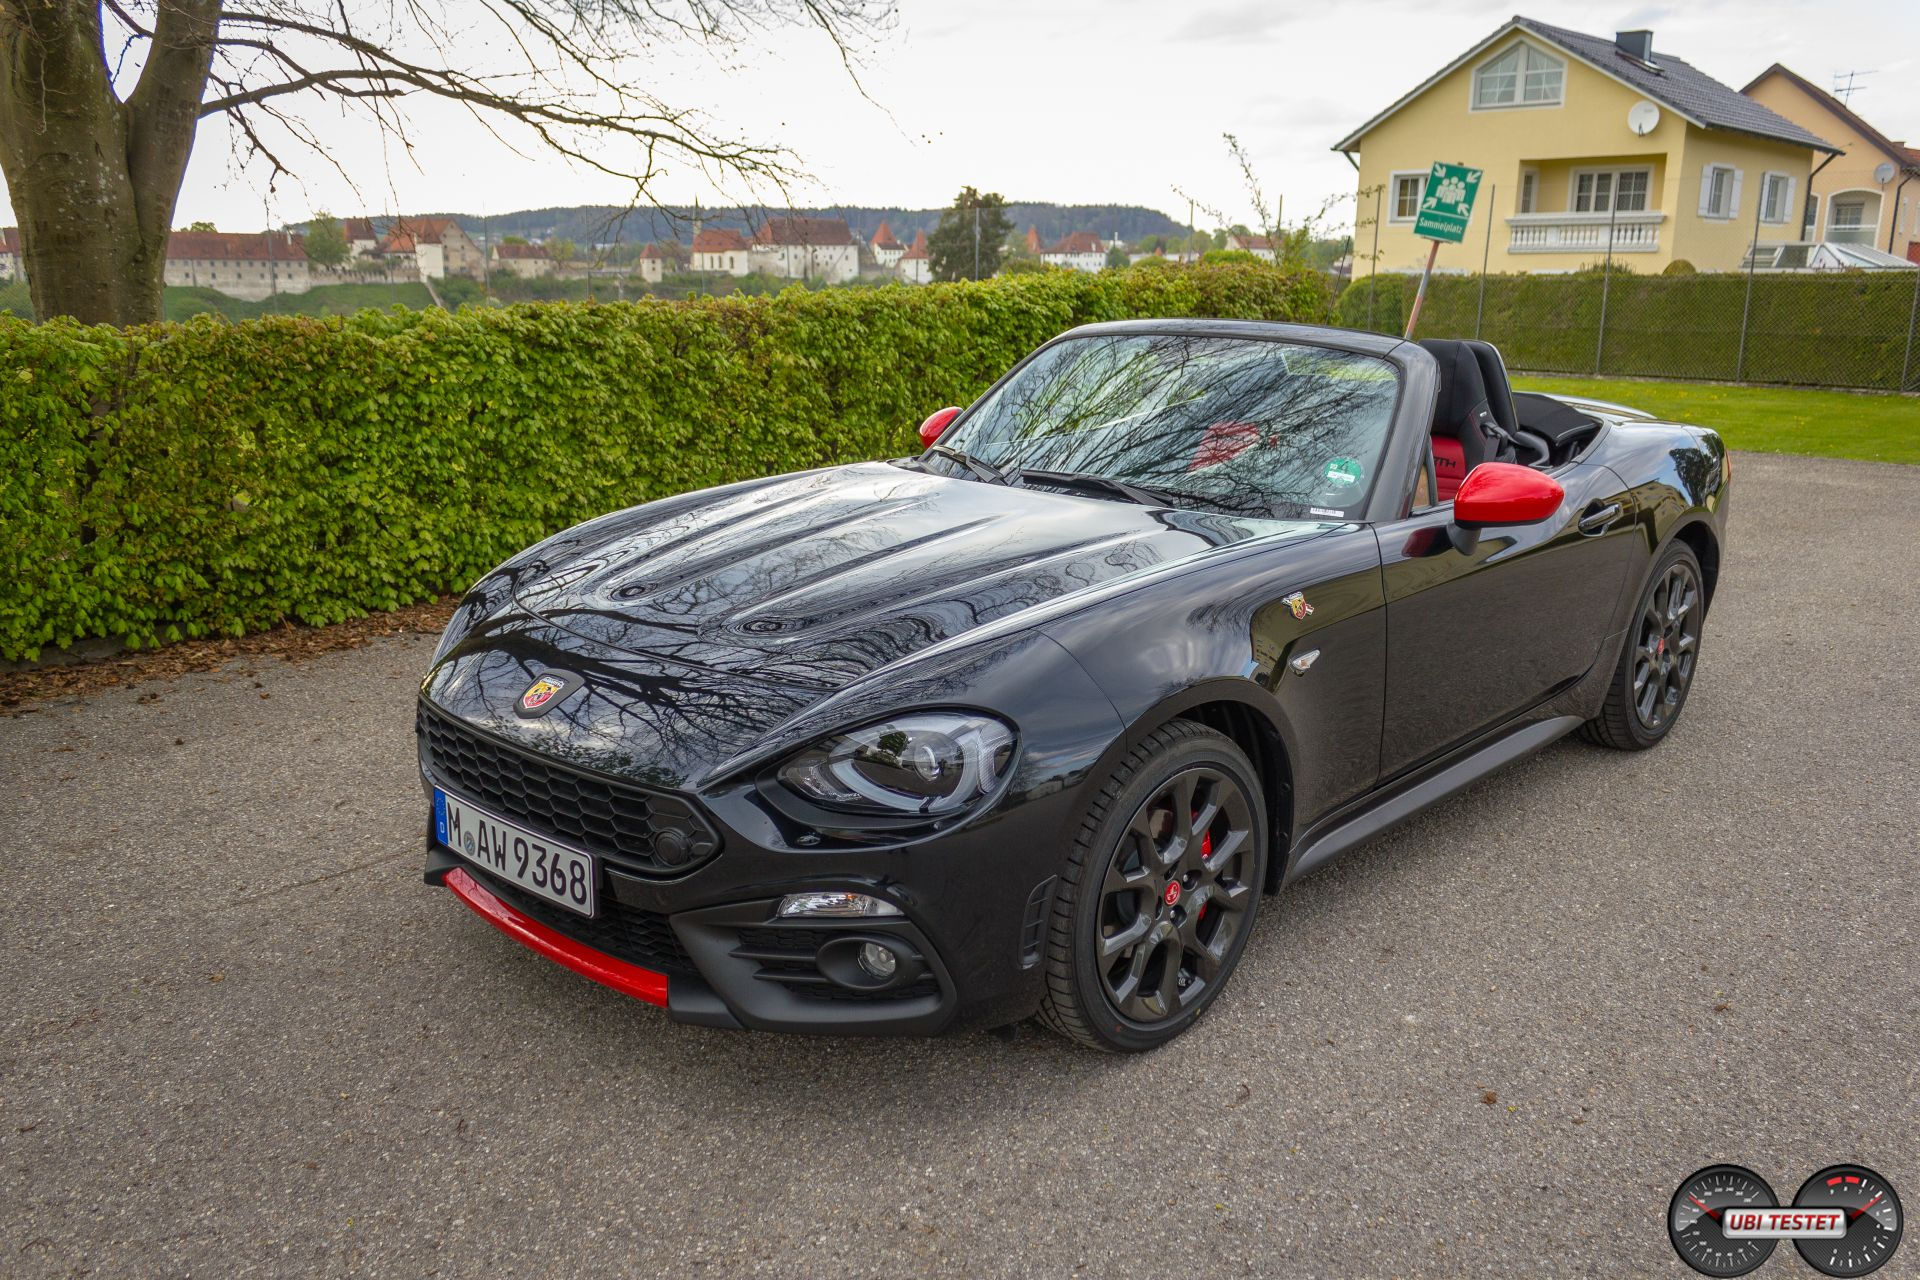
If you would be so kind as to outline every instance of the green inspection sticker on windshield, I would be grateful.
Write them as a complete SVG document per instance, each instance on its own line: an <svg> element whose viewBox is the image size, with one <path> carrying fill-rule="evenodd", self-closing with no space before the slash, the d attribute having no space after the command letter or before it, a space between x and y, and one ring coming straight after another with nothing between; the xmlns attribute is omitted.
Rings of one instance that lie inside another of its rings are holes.
<svg viewBox="0 0 1920 1280"><path fill-rule="evenodd" d="M1323 470L1323 477L1328 485L1337 488L1345 488L1358 485L1363 477L1363 467L1359 461L1350 457L1338 456L1327 461Z"/></svg>

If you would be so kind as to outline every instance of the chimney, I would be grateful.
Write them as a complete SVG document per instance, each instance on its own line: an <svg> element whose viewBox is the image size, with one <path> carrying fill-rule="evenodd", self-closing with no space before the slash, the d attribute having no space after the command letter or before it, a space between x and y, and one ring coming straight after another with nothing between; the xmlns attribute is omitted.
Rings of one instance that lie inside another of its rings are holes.
<svg viewBox="0 0 1920 1280"><path fill-rule="evenodd" d="M1620 52L1643 63L1653 64L1652 43L1653 33L1646 29L1616 32L1616 46Z"/></svg>

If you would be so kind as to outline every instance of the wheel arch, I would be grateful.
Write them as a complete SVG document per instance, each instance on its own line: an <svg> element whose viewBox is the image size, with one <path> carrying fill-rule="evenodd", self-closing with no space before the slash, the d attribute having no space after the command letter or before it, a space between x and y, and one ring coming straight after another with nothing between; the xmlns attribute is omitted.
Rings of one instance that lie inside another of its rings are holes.
<svg viewBox="0 0 1920 1280"><path fill-rule="evenodd" d="M1226 679L1196 684L1158 703L1138 717L1110 748L1097 776L1106 776L1139 741L1177 718L1193 721L1222 734L1237 745L1254 765L1264 796L1269 839L1269 854L1265 887L1270 891L1278 887L1291 853L1293 806L1292 750L1286 728L1273 711L1265 690L1250 681Z"/></svg>
<svg viewBox="0 0 1920 1280"><path fill-rule="evenodd" d="M1720 567L1720 541L1706 517L1697 517L1682 524L1672 532L1668 542L1677 541L1685 543L1694 553L1701 567L1705 600L1705 611L1709 611L1715 595Z"/></svg>

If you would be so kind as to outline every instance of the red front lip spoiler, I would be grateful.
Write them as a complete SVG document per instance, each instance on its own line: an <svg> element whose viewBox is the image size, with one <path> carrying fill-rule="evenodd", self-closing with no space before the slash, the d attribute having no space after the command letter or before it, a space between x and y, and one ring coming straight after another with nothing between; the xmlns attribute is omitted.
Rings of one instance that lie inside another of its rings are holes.
<svg viewBox="0 0 1920 1280"><path fill-rule="evenodd" d="M591 980L656 1006L667 1006L669 977L597 952L528 917L487 890L461 867L447 871L443 883L468 907L507 936Z"/></svg>

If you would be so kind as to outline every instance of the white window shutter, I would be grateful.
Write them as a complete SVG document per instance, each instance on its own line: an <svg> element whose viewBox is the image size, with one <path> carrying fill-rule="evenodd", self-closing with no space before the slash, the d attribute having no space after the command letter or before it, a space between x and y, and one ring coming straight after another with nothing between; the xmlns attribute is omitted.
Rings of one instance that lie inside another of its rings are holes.
<svg viewBox="0 0 1920 1280"><path fill-rule="evenodd" d="M1714 170L1713 166L1707 166L1702 169L1699 197L1698 214L1704 217L1711 213L1712 190Z"/></svg>
<svg viewBox="0 0 1920 1280"><path fill-rule="evenodd" d="M1732 172L1731 190L1727 215L1730 219L1739 217L1743 175L1743 171L1736 168Z"/></svg>
<svg viewBox="0 0 1920 1280"><path fill-rule="evenodd" d="M1789 176L1786 180L1786 191L1782 211L1782 222L1790 222L1800 207L1796 204L1797 188L1797 179Z"/></svg>

